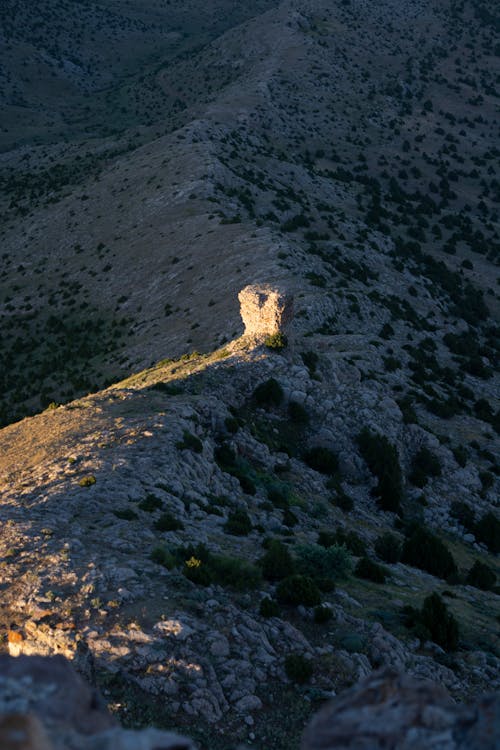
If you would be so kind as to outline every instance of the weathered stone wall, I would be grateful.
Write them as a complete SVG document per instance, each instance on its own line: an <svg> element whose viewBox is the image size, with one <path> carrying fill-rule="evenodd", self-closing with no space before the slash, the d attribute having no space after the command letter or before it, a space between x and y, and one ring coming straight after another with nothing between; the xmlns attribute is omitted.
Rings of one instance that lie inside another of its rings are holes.
<svg viewBox="0 0 500 750"><path fill-rule="evenodd" d="M272 334L285 331L293 318L293 296L271 285L249 285L239 292L240 312L245 328L244 335L260 338Z"/></svg>

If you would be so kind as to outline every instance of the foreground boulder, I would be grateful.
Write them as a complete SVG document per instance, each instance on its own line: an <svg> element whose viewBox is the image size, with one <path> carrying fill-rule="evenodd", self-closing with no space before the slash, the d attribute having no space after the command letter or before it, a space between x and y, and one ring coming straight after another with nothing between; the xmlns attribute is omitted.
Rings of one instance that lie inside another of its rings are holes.
<svg viewBox="0 0 500 750"><path fill-rule="evenodd" d="M473 706L455 704L441 685L428 681L420 681L391 669L386 669L372 674L365 680L327 704L313 719L303 737L302 750L439 750L495 750L500 747L500 694L481 697Z"/></svg>
<svg viewBox="0 0 500 750"><path fill-rule="evenodd" d="M385 669L375 673L326 705L312 720L303 737L301 750L496 750L500 745L500 695L483 696L472 706L455 704L442 686L429 681L417 680L392 669ZM87 685L64 657L21 656L17 658L0 655L0 750L196 750L191 740L172 733L153 729L131 731L121 728L108 711L97 692Z"/></svg>
<svg viewBox="0 0 500 750"><path fill-rule="evenodd" d="M97 692L87 685L64 657L21 656L17 659L3 654L0 659L0 750L106 750L195 750L190 740L172 733L150 729L139 732L123 730L111 715Z"/></svg>

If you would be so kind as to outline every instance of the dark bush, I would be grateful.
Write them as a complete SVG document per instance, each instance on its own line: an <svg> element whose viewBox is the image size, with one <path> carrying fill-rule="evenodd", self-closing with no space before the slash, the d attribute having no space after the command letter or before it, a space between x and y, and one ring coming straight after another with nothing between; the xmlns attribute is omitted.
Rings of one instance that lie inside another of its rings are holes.
<svg viewBox="0 0 500 750"><path fill-rule="evenodd" d="M337 543L336 532L328 530L323 530L318 532L318 536L317 543L323 547L327 548Z"/></svg>
<svg viewBox="0 0 500 750"><path fill-rule="evenodd" d="M337 507L346 513L351 511L353 509L354 505L352 498L347 495L344 491L340 490L334 495L332 497L331 501L334 506Z"/></svg>
<svg viewBox="0 0 500 750"><path fill-rule="evenodd" d="M255 566L242 559L226 556L213 555L210 560L210 570L213 581L223 586L228 586L239 591L254 589L261 583L261 577L260 570Z"/></svg>
<svg viewBox="0 0 500 750"><path fill-rule="evenodd" d="M155 547L152 551L150 556L152 561L170 570L174 568L176 564L176 560L174 556L166 549L162 547Z"/></svg>
<svg viewBox="0 0 500 750"><path fill-rule="evenodd" d="M314 619L315 623L319 624L323 624L329 621L333 618L333 612L331 608L325 605L321 605L314 608Z"/></svg>
<svg viewBox="0 0 500 750"><path fill-rule="evenodd" d="M288 413L291 421L298 425L307 425L309 422L309 415L306 409L299 403L295 401L290 401L288 407Z"/></svg>
<svg viewBox="0 0 500 750"><path fill-rule="evenodd" d="M479 477L482 485L483 492L487 492L494 484L494 477L492 473L488 471L483 471L479 473Z"/></svg>
<svg viewBox="0 0 500 750"><path fill-rule="evenodd" d="M324 586L327 581L333 582L336 580L344 578L350 572L352 565L351 557L345 547L335 544L327 548L313 544L303 544L296 546L295 550L296 554L296 567L298 572L312 578L324 590L328 590L328 586Z"/></svg>
<svg viewBox="0 0 500 750"><path fill-rule="evenodd" d="M420 620L422 624L428 631L432 640L447 651L455 651L458 645L459 632L458 623L453 615L449 613L446 605L437 593L434 593L425 599L420 615Z"/></svg>
<svg viewBox="0 0 500 750"><path fill-rule="evenodd" d="M377 583L384 583L389 572L382 566L366 557L362 557L358 562L354 570L354 573L357 577Z"/></svg>
<svg viewBox="0 0 500 750"><path fill-rule="evenodd" d="M253 393L253 398L256 403L262 406L280 406L284 396L282 387L280 385L274 378L270 378L257 386Z"/></svg>
<svg viewBox="0 0 500 750"><path fill-rule="evenodd" d="M153 494L148 494L138 505L139 509L150 513L163 507L163 502Z"/></svg>
<svg viewBox="0 0 500 750"><path fill-rule="evenodd" d="M280 613L280 609L278 604L274 600L269 597L265 597L260 601L259 613L261 616L266 618L273 617L278 617Z"/></svg>
<svg viewBox="0 0 500 750"><path fill-rule="evenodd" d="M364 428L358 437L358 444L362 455L370 470L378 479L378 484L374 492L380 507L384 510L400 512L400 504L403 497L403 490L402 475L396 448L391 444L385 436L373 433Z"/></svg>
<svg viewBox="0 0 500 750"><path fill-rule="evenodd" d="M213 583L233 588L239 591L243 591L256 588L261 582L261 574L258 568L244 560L234 557L222 556L213 554L203 545L178 547L174 553L177 560L183 563L183 573L190 580L199 585L209 585Z"/></svg>
<svg viewBox="0 0 500 750"><path fill-rule="evenodd" d="M224 423L226 429L229 433L234 434L238 431L240 425L237 419L233 417L229 417L225 418Z"/></svg>
<svg viewBox="0 0 500 750"><path fill-rule="evenodd" d="M256 495L256 487L251 475L251 470L248 464L243 459L239 458L227 443L223 443L214 450L214 457L216 462L222 471L228 473L237 478L243 491L247 494L252 495Z"/></svg>
<svg viewBox="0 0 500 750"><path fill-rule="evenodd" d="M283 543L278 540L272 540L266 552L261 560L261 565L264 578L270 581L277 581L287 577L294 571L294 562L288 548Z"/></svg>
<svg viewBox="0 0 500 750"><path fill-rule="evenodd" d="M183 523L175 517L172 513L168 512L164 512L158 519L153 526L159 531L164 532L182 530L184 527Z"/></svg>
<svg viewBox="0 0 500 750"><path fill-rule="evenodd" d="M427 482L429 477L436 477L441 475L442 471L441 465L439 460L427 447L422 447L415 455L412 462L412 470L409 479L416 487L424 487Z"/></svg>
<svg viewBox="0 0 500 750"><path fill-rule="evenodd" d="M453 557L443 542L442 542L429 531L421 527L417 527L405 541L403 545L401 560L405 563L421 569L433 575L446 579L450 576L457 573L457 567Z"/></svg>
<svg viewBox="0 0 500 750"><path fill-rule="evenodd" d="M210 567L205 563L193 557L186 560L183 570L184 576L197 585L208 586L212 584L213 580Z"/></svg>
<svg viewBox="0 0 500 750"><path fill-rule="evenodd" d="M232 449L227 443L223 443L214 449L214 456L215 460L219 466L223 470L227 470L227 467L233 466L236 462L237 458L236 454Z"/></svg>
<svg viewBox="0 0 500 750"><path fill-rule="evenodd" d="M317 353L313 351L306 351L301 353L302 360L309 371L311 375L316 371L317 365L319 361L319 357Z"/></svg>
<svg viewBox="0 0 500 750"><path fill-rule="evenodd" d="M288 494L285 488L276 486L272 486L268 488L267 493L269 501L276 507L284 510L284 509L288 508L289 501L288 500Z"/></svg>
<svg viewBox="0 0 500 750"><path fill-rule="evenodd" d="M283 513L283 524L290 528L296 526L298 522L298 518L295 513L288 508L286 508Z"/></svg>
<svg viewBox="0 0 500 750"><path fill-rule="evenodd" d="M256 486L252 478L242 469L234 468L230 473L237 478L244 493L252 496L256 494Z"/></svg>
<svg viewBox="0 0 500 750"><path fill-rule="evenodd" d="M485 544L490 551L496 554L500 552L500 521L497 516L495 516L493 512L487 512L475 526L474 531L477 541Z"/></svg>
<svg viewBox="0 0 500 750"><path fill-rule="evenodd" d="M183 440L176 443L176 447L179 449L188 449L193 451L197 453L201 453L203 449L203 444L201 440L197 437L188 431L184 431L183 436Z"/></svg>
<svg viewBox="0 0 500 750"><path fill-rule="evenodd" d="M474 512L470 506L463 502L459 501L453 501L450 510L450 515L457 520L466 529L471 532L474 528L475 520Z"/></svg>
<svg viewBox="0 0 500 750"><path fill-rule="evenodd" d="M332 476L338 471L338 456L332 451L325 447L318 446L310 449L303 455L303 459L309 467L321 473Z"/></svg>
<svg viewBox="0 0 500 750"><path fill-rule="evenodd" d="M130 508L123 508L125 509L120 509L113 511L114 514L118 519L130 521L138 519L138 514L134 510Z"/></svg>
<svg viewBox="0 0 500 750"><path fill-rule="evenodd" d="M466 580L467 584L486 591L488 590L492 590L496 582L496 575L493 570L486 565L476 560L473 566L469 572Z"/></svg>
<svg viewBox="0 0 500 750"><path fill-rule="evenodd" d="M224 527L224 531L228 534L239 536L246 536L251 532L252 528L251 520L246 511L239 509L229 513L228 518Z"/></svg>
<svg viewBox="0 0 500 750"><path fill-rule="evenodd" d="M465 447L460 445L452 449L453 454L455 459L459 465L459 466L464 467L466 466L468 456L467 451Z"/></svg>
<svg viewBox="0 0 500 750"><path fill-rule="evenodd" d="M376 539L374 547L377 555L380 559L387 563L393 564L399 562L401 558L402 544L398 537L388 532L381 535Z"/></svg>
<svg viewBox="0 0 500 750"><path fill-rule="evenodd" d="M363 539L354 531L344 531L339 529L337 532L337 544L345 546L354 556L358 557L364 555L366 552L366 545Z"/></svg>
<svg viewBox="0 0 500 750"><path fill-rule="evenodd" d="M313 674L313 667L310 661L300 654L291 654L285 658L285 669L288 679L293 682L300 684L304 684L310 681Z"/></svg>
<svg viewBox="0 0 500 750"><path fill-rule="evenodd" d="M278 585L276 593L277 598L280 603L296 606L302 605L307 606L315 606L321 604L321 596L319 588L313 580L309 577L301 575L292 575L283 579Z"/></svg>

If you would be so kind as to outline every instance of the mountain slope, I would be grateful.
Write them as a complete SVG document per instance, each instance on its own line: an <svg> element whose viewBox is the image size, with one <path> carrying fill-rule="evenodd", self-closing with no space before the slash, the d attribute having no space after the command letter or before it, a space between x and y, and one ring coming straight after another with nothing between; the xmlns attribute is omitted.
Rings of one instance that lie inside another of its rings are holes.
<svg viewBox="0 0 500 750"><path fill-rule="evenodd" d="M122 18L88 85L94 98L80 124L65 121L65 106L87 98L65 77L65 97L35 101L29 77L23 96L55 125L33 121L38 140L25 130L15 146L7 133L0 165L2 224L0 457L3 603L1 617L10 651L63 651L107 691L124 721L186 726L214 747L230 748L236 739L266 747L293 748L313 704L384 663L443 682L457 699L498 686L498 515L499 477L497 88L498 54L493 1L284 2L251 6L221 2L207 20L196 4L163 4L83 3L51 4L51 13L82 16L82 28ZM242 338L237 293L252 283L269 283L294 295L295 314L286 349L275 351ZM11 55L29 41L18 18L10 27ZM78 53L90 64L97 51L83 36ZM312 581L281 582L292 571ZM133 48L135 56L119 61L119 50ZM311 686L295 687L310 671ZM319 597L329 611L314 612ZM41 56L47 37L34 45Z"/></svg>

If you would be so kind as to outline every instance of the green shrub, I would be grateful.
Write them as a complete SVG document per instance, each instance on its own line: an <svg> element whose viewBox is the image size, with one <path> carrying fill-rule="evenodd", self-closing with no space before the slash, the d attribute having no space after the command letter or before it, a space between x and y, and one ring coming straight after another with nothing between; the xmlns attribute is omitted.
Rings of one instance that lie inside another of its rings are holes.
<svg viewBox="0 0 500 750"><path fill-rule="evenodd" d="M467 584L486 591L488 590L492 590L496 583L496 575L493 570L486 565L477 560L476 560L473 566L469 572L466 580Z"/></svg>
<svg viewBox="0 0 500 750"><path fill-rule="evenodd" d="M400 512L400 506L403 496L403 488L402 475L396 448L388 440L385 436L373 433L365 428L360 433L357 440L361 453L370 470L378 479L378 484L374 491L381 509L396 512Z"/></svg>
<svg viewBox="0 0 500 750"><path fill-rule="evenodd" d="M289 506L288 493L284 488L275 486L270 486L267 490L268 498L273 505L278 508L285 510Z"/></svg>
<svg viewBox="0 0 500 750"><path fill-rule="evenodd" d="M176 447L179 449L188 449L193 451L197 453L202 453L203 448L203 444L201 440L197 437L188 431L184 431L183 436L183 440L176 443Z"/></svg>
<svg viewBox="0 0 500 750"><path fill-rule="evenodd" d="M439 460L427 447L422 447L415 455L412 462L412 470L409 479L417 487L424 487L429 477L437 477L441 475L442 471L441 465Z"/></svg>
<svg viewBox="0 0 500 750"><path fill-rule="evenodd" d="M343 546L352 554L357 557L363 556L366 552L366 544L356 532L352 531L348 531L339 528L333 535L333 539L331 544L321 545L324 546L331 547L332 545ZM321 543L318 538L318 543Z"/></svg>
<svg viewBox="0 0 500 750"><path fill-rule="evenodd" d="M421 527L417 527L405 541L403 545L401 560L405 563L426 571L431 574L445 579L457 573L457 567L453 557L444 543L442 542L429 531Z"/></svg>
<svg viewBox="0 0 500 750"><path fill-rule="evenodd" d="M345 547L335 544L327 548L321 546L316 544L305 544L303 545L298 545L295 550L297 559L296 565L298 572L317 580L323 580L327 579L336 580L343 578L349 573L352 567L351 557Z"/></svg>
<svg viewBox="0 0 500 750"><path fill-rule="evenodd" d="M314 621L318 624L323 624L329 621L333 618L333 612L331 608L325 605L321 605L314 608Z"/></svg>
<svg viewBox="0 0 500 750"><path fill-rule="evenodd" d="M284 349L287 345L287 339L285 335L281 332L277 332L267 336L264 341L264 345L269 349L276 351L280 351Z"/></svg>
<svg viewBox="0 0 500 750"><path fill-rule="evenodd" d="M452 614L449 613L446 605L437 593L433 593L425 599L420 615L420 621L430 634L431 639L447 651L455 651L458 645L459 632L458 623Z"/></svg>
<svg viewBox="0 0 500 750"><path fill-rule="evenodd" d="M215 555L208 550L205 545L178 547L175 552L176 561L183 563L183 573L188 579L197 584L206 586L213 583L233 588L239 591L243 591L256 588L261 582L261 574L257 567L244 560L234 557Z"/></svg>
<svg viewBox="0 0 500 750"><path fill-rule="evenodd" d="M495 554L500 553L500 521L496 515L492 512L487 512L475 526L474 531L477 541L481 542L486 545L489 550Z"/></svg>
<svg viewBox="0 0 500 750"><path fill-rule="evenodd" d="M80 479L78 483L80 487L89 487L95 484L96 482L96 477L93 475L89 475Z"/></svg>
<svg viewBox="0 0 500 750"><path fill-rule="evenodd" d="M256 494L256 486L252 478L247 474L245 470L241 469L235 468L230 473L237 478L244 493L252 496Z"/></svg>
<svg viewBox="0 0 500 750"><path fill-rule="evenodd" d="M309 467L321 473L332 476L338 471L338 456L332 451L325 447L318 446L310 449L303 454L303 459Z"/></svg>
<svg viewBox="0 0 500 750"><path fill-rule="evenodd" d="M272 540L266 552L261 560L261 565L264 578L270 581L278 581L290 575L294 570L294 562L287 546L278 540Z"/></svg>
<svg viewBox="0 0 500 750"><path fill-rule="evenodd" d="M298 425L307 425L309 422L309 415L306 409L299 403L295 401L290 401L288 407L288 412L290 420L294 423Z"/></svg>
<svg viewBox="0 0 500 750"><path fill-rule="evenodd" d="M265 597L260 601L259 614L263 617L267 618L274 617L278 617L280 614L280 609L278 604L274 600L269 597Z"/></svg>
<svg viewBox="0 0 500 750"><path fill-rule="evenodd" d="M280 603L295 606L303 605L306 606L315 606L320 604L321 600L320 590L314 581L309 577L297 574L286 577L277 586L276 594L277 598Z"/></svg>
<svg viewBox="0 0 500 750"><path fill-rule="evenodd" d="M274 378L270 378L257 386L253 393L253 398L256 403L262 406L279 406L283 400L284 395L283 390L279 383Z"/></svg>
<svg viewBox="0 0 500 750"><path fill-rule="evenodd" d="M213 581L218 584L224 586L228 586L239 591L254 589L261 583L261 575L258 568L244 560L235 557L212 555L209 562L209 568Z"/></svg>
<svg viewBox="0 0 500 750"><path fill-rule="evenodd" d="M182 530L184 527L183 523L179 520L171 513L167 511L162 514L155 523L154 526L158 531L164 532Z"/></svg>
<svg viewBox="0 0 500 750"><path fill-rule="evenodd" d="M389 572L382 566L365 556L359 560L354 570L354 573L357 577L377 583L384 583Z"/></svg>
<svg viewBox="0 0 500 750"><path fill-rule="evenodd" d="M152 551L150 556L152 561L170 570L174 568L176 564L176 560L174 556L166 549L162 547L155 547Z"/></svg>
<svg viewBox="0 0 500 750"><path fill-rule="evenodd" d="M381 535L376 539L374 547L378 557L385 562L394 564L400 561L402 550L402 545L398 537L388 532Z"/></svg>
<svg viewBox="0 0 500 750"><path fill-rule="evenodd" d="M310 661L300 654L289 654L285 660L285 668L286 674L289 680L298 684L304 684L310 681L313 674L313 666Z"/></svg>
<svg viewBox="0 0 500 750"><path fill-rule="evenodd" d="M246 511L239 509L229 513L228 518L224 527L224 531L228 534L239 536L245 536L249 534L253 528L251 520Z"/></svg>

